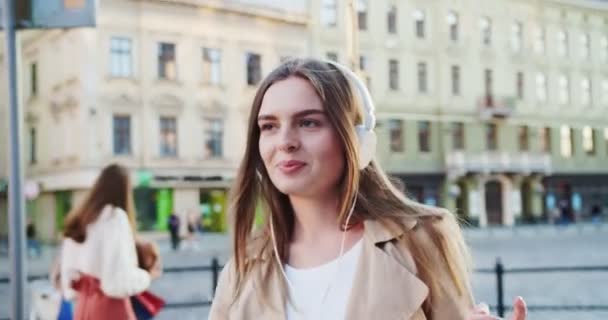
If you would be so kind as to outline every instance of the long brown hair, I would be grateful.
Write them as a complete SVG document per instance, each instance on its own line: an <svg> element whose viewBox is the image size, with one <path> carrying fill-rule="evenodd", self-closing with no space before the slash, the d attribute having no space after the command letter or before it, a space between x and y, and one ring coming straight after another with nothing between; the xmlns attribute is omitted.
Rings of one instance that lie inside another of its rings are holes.
<svg viewBox="0 0 608 320"><path fill-rule="evenodd" d="M356 195L357 199L351 222L356 224L368 219L376 220L391 228L405 228L404 217L429 217L432 209L409 199L391 183L388 177L380 168L377 162L373 161L363 170L358 169L358 155L357 139L354 127L362 121L360 101L355 97L353 89L344 74L332 64L313 59L293 59L283 63L268 75L261 83L254 98L249 117L246 149L232 190L230 212L233 223L233 233L234 266L237 272L236 289L238 295L252 270L248 258L247 246L252 237L256 204L261 204L266 215L271 215L274 226L278 253L283 261L287 256L289 243L294 226L294 215L288 197L277 189L272 183L262 161L258 145L260 133L257 123L257 118L265 93L274 83L292 77L298 77L309 81L316 91L323 103L323 107L341 142L345 161L345 169L338 187L341 200L338 221L344 222L352 200ZM456 285L464 293L467 289L468 280L464 270L466 250L459 230L430 230L429 234L441 252ZM269 227L269 219L266 219L260 234L263 245L261 250L272 250ZM433 270L432 266L424 266L420 268L422 276L433 292L439 292L438 285L433 274L424 275L424 270ZM424 265L434 262L424 255L428 253L412 251L420 256L413 258ZM268 277L277 266L272 262L268 270L262 270L261 277ZM263 298L268 296L267 290L263 288ZM268 281L261 281L262 286ZM438 220L432 218L426 220Z"/></svg>
<svg viewBox="0 0 608 320"><path fill-rule="evenodd" d="M101 213L103 208L107 205L117 208L123 209L127 214L132 227L135 228L135 212L133 204L130 180L128 170L122 166L115 164L111 164L104 168L95 183L93 187L89 192L83 203L70 212L66 220L64 235L66 238L70 238L79 243L86 241L86 230L88 225L97 220Z"/></svg>

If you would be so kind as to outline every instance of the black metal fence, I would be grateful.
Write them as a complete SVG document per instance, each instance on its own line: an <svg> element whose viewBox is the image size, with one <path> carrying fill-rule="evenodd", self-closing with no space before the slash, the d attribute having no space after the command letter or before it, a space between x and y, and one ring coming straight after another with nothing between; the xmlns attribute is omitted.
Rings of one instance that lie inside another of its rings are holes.
<svg viewBox="0 0 608 320"><path fill-rule="evenodd" d="M505 305L504 296L504 291L505 275L510 274L553 273L574 272L608 272L608 266L587 266L565 267L545 267L523 268L506 268L498 258L494 268L478 269L474 271L477 273L494 274L496 278L496 285L497 299L496 304L490 307L497 312L498 316L503 317L506 311L510 310L511 306ZM179 267L168 267L164 269L164 273L210 272L212 280L211 297L217 286L220 271L224 267L219 262L217 258L213 258L210 265ZM528 305L528 311L575 311L579 312L600 311L608 311L608 305ZM204 307L211 305L212 300L203 300L201 301L194 301L168 302L165 307L171 309L181 308ZM28 276L28 281L44 279L48 279L48 275L32 275ZM0 278L0 284L9 283L9 277ZM7 318L0 318L0 320L11 320Z"/></svg>
<svg viewBox="0 0 608 320"><path fill-rule="evenodd" d="M506 311L511 309L511 305L505 305L504 296L505 274L522 274L545 273L585 272L608 272L608 266L584 266L562 267L539 267L517 268L505 268L499 257L496 261L494 268L482 269L475 270L476 273L486 273L495 274L496 280L496 285L497 299L496 304L490 307L497 312L498 316L503 317ZM582 312L593 311L608 311L608 305L527 305L529 311L578 311Z"/></svg>

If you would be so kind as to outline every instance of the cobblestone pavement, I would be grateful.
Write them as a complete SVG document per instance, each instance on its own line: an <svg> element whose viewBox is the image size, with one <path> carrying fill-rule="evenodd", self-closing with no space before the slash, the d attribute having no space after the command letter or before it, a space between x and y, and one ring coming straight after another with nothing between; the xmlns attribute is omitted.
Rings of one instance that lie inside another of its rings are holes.
<svg viewBox="0 0 608 320"><path fill-rule="evenodd" d="M559 266L608 266L608 224L598 226L584 225L563 227L547 226L486 229L467 229L465 233L468 242L471 247L476 267L481 268L492 268L498 256L507 268ZM505 298L508 305L517 294L523 296L529 305L601 305L608 306L608 272L574 272L570 273L509 274L505 276ZM199 248L186 248L177 252L171 251L164 236L158 237L164 262L167 267L180 266L208 265L214 256L220 257L220 263L227 259L229 251L229 240L226 235L204 234L196 242ZM178 273L166 274L152 285L152 291L160 294L170 302L187 302L204 300L210 298L212 282L210 273L200 272ZM603 320L608 319L608 311L575 312L551 311L530 311L529 320ZM492 305L496 303L496 282L494 274L474 274L473 285L476 299ZM166 309L158 316L159 320L172 320L207 319L208 307L178 309ZM53 248L46 247L41 258L29 260L30 273L39 274L47 272L53 256ZM9 310L9 286L0 282L0 319L7 318ZM0 277L6 277L9 268L7 258L0 256ZM31 286L40 286L39 282Z"/></svg>

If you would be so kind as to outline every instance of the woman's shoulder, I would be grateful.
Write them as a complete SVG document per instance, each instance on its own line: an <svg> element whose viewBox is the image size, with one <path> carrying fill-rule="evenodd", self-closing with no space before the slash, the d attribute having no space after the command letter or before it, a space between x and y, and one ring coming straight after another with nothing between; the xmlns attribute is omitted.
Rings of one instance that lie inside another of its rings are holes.
<svg viewBox="0 0 608 320"><path fill-rule="evenodd" d="M109 205L106 205L102 210L102 212L97 220L95 224L99 226L104 226L107 228L114 228L114 231L122 230L126 226L127 228L130 224L127 214L123 209Z"/></svg>

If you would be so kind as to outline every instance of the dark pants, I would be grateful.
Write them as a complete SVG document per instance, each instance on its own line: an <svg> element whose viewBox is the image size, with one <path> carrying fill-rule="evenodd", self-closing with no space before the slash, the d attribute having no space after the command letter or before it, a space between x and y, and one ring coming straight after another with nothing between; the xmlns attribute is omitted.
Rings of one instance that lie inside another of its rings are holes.
<svg viewBox="0 0 608 320"><path fill-rule="evenodd" d="M172 248L173 250L177 250L179 245L180 240L179 235L177 230L175 231L170 231L171 236L171 240Z"/></svg>

